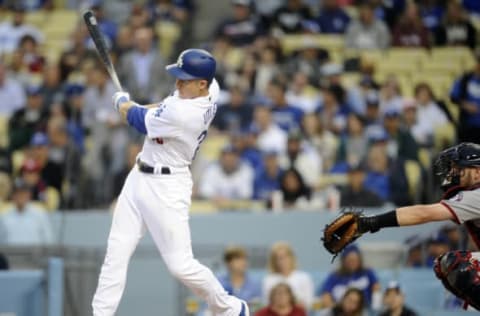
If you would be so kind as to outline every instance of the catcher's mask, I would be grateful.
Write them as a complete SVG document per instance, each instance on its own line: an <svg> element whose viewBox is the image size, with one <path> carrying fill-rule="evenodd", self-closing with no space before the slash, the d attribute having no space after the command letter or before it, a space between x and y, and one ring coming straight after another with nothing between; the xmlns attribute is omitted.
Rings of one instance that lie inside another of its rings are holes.
<svg viewBox="0 0 480 316"><path fill-rule="evenodd" d="M480 167L480 145L473 143L464 142L446 149L440 153L434 165L436 175L439 176L441 183L441 188L445 191L455 186L460 185L460 178L462 169L466 167L473 167L475 166Z"/></svg>

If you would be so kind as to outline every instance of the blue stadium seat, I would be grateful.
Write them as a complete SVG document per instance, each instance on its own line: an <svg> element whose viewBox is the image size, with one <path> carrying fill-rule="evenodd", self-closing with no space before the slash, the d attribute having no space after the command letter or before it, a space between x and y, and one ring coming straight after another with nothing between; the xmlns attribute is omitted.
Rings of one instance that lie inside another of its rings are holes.
<svg viewBox="0 0 480 316"><path fill-rule="evenodd" d="M396 273L396 271L395 270L385 269L374 269L375 273L378 279L382 289L383 290L385 289L390 281L397 280Z"/></svg>

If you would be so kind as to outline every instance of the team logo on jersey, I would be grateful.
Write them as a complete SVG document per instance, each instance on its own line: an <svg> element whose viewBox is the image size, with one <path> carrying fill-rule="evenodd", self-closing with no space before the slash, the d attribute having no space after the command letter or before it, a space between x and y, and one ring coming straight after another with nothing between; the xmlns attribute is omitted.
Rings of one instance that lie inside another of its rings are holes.
<svg viewBox="0 0 480 316"><path fill-rule="evenodd" d="M156 117L157 118L161 116L161 114L165 108L167 106L164 104L160 104L159 108L156 109L154 113L154 117Z"/></svg>

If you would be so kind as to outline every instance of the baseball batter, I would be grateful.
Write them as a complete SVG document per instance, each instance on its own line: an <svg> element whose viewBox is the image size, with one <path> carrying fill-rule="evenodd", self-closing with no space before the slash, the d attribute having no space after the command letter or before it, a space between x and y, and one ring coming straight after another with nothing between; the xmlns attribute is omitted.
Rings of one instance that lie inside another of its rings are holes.
<svg viewBox="0 0 480 316"><path fill-rule="evenodd" d="M249 315L248 307L245 302L227 294L211 271L193 258L189 225L189 208L191 203L192 179L189 167L200 145L207 135L207 131L216 111L216 103L219 93L219 87L214 77L216 65L215 59L206 51L198 49L188 49L180 54L176 63L166 67L167 72L176 78L176 91L158 104L140 106L131 101L127 92L116 92L113 97L113 104L127 123L146 136L142 151L137 158L137 164L130 172L118 199L109 236L106 256L100 273L98 286L92 302L93 316L109 316L114 315L124 290L128 264L132 254L147 228L170 272L197 295L205 299L214 315L225 316L242 316Z"/></svg>
<svg viewBox="0 0 480 316"><path fill-rule="evenodd" d="M472 143L462 143L442 151L435 163L436 173L440 176L442 188L446 191L440 202L428 205L417 205L404 207L379 215L366 217L361 216L356 219L357 234L353 234L354 238L366 232L377 232L380 228L413 225L436 221L451 220L459 224L464 224L478 247L480 247L480 145ZM470 305L480 311L480 252L460 251L449 251L435 259L434 272L449 291L465 301L465 306ZM335 236L340 241L343 237L341 231Z"/></svg>

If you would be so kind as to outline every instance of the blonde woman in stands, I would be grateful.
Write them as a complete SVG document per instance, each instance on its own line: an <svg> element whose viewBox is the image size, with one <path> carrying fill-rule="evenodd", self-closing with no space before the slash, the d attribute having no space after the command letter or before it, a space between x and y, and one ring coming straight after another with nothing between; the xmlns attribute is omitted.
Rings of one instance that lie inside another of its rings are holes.
<svg viewBox="0 0 480 316"><path fill-rule="evenodd" d="M270 251L268 266L269 272L264 278L262 286L262 295L265 303L268 302L268 298L271 291L277 284L284 283L288 284L291 288L298 304L302 306L307 310L311 307L314 297L314 288L313 281L310 275L297 269L297 261L293 250L289 244L284 242L277 242L272 247Z"/></svg>

